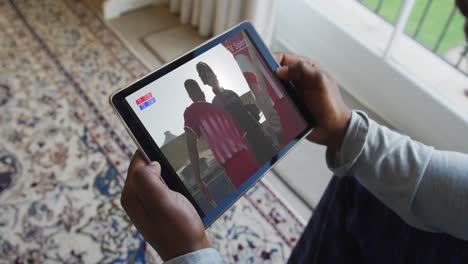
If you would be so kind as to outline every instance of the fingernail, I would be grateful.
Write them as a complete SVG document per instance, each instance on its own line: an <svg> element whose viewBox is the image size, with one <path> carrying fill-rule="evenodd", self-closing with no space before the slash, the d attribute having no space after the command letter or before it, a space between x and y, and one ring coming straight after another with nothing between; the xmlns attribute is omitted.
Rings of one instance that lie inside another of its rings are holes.
<svg viewBox="0 0 468 264"><path fill-rule="evenodd" d="M277 68L276 72L278 75L282 75L286 73L287 69L287 67L283 66L278 68Z"/></svg>
<svg viewBox="0 0 468 264"><path fill-rule="evenodd" d="M149 166L159 168L160 168L160 166L159 162L155 161L153 161L147 165Z"/></svg>

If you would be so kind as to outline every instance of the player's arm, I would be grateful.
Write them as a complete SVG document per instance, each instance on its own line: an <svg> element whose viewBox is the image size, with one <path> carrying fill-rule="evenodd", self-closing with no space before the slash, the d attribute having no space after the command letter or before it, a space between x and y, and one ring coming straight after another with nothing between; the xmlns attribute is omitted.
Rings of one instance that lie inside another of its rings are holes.
<svg viewBox="0 0 468 264"><path fill-rule="evenodd" d="M199 156L198 152L197 143L198 140L196 136L190 129L185 128L186 140L187 147L189 158L190 160L193 173L198 183L202 181L200 171Z"/></svg>
<svg viewBox="0 0 468 264"><path fill-rule="evenodd" d="M211 203L213 199L208 189L201 176L200 169L199 156L197 144L198 139L197 137L191 129L185 128L186 140L187 148L189 157L191 164L192 170L198 185L199 185L200 189Z"/></svg>

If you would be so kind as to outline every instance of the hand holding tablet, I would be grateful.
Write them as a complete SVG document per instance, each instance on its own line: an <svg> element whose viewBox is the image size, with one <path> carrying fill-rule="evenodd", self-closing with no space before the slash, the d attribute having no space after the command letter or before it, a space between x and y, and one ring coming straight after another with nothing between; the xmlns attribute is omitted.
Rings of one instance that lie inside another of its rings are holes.
<svg viewBox="0 0 468 264"><path fill-rule="evenodd" d="M182 195L169 189L160 179L161 166L156 162L148 164L143 154L139 151L137 151L131 161L128 172L125 184L121 197L121 204L140 233L151 246L156 250L163 260L171 259L177 256L201 249L210 247L202 222L192 204Z"/></svg>
<svg viewBox="0 0 468 264"><path fill-rule="evenodd" d="M332 149L340 149L351 115L351 111L342 100L338 86L334 80L318 66L319 65L309 58L291 54L276 53L275 58L281 66L276 71L278 77L284 81L293 81L299 98L301 98L299 103L305 107L307 113L315 122L315 128L307 137L310 141L327 146Z"/></svg>
<svg viewBox="0 0 468 264"><path fill-rule="evenodd" d="M221 71L207 77L196 70L197 60L189 68L195 68L195 73L190 76L211 88L203 87L204 101L201 93L191 97L184 82L189 79L179 76L173 80L175 85L169 86L172 96L167 107L156 111L162 111L165 118L174 119L178 118L171 111L177 99L174 90L179 88L186 92L191 100L182 109L182 120L178 123L195 131L188 133L187 129L183 129L184 141L178 143L176 134L164 132L164 125L158 134L150 133L149 123L145 126L141 115L135 114L142 107L144 112L157 104L159 91L156 86L150 91L142 89L179 67L169 65L116 93L111 99L114 106L141 150L145 151L146 157L140 152L134 155L122 196L122 205L140 232L165 260L200 249L210 247L203 229L225 210L264 174L266 170L281 157L308 132L316 119L316 127L308 138L313 141L334 148L339 148L349 121L350 111L342 101L335 83L312 62L306 58L288 54L276 54L275 59L283 66L275 72L278 66L249 24L244 23L172 63L183 65L217 45L241 32L247 39L246 43L259 49L254 58L246 61L244 57L236 60L238 68L242 69L247 65L268 66L256 76L253 71L258 68L254 66L242 72L248 88L244 90L249 95L248 89L255 97L246 103L254 103L258 110L253 107L244 107L252 119L241 126L234 116L235 103L239 103L238 96L232 93L224 94L221 99L232 103L232 109L224 110L235 128L227 129L229 122L219 121L218 126L224 125L224 129L220 128L228 140L227 145L244 144L251 152L238 163L240 167L220 166L220 157L227 157L223 153L213 154L215 143L197 142L197 151L189 151L190 133L197 139L197 135L215 135L214 131L201 133L203 125L196 126L186 120L198 115L184 114L189 107L196 105L214 104L219 81L215 74L222 75ZM258 128L252 120L260 121L263 126L267 120L279 127L276 140L278 153L252 175L248 168L257 166L262 157L249 148L246 130L251 132ZM294 128L281 126L281 119L295 111L298 115L287 120L308 120L304 123L304 129L294 136ZM294 102L293 112L279 100L270 96L262 100L260 91L270 95L275 94L271 84L276 82L282 85L274 87L285 94L289 102ZM216 202L217 194L211 186L216 186L216 178L212 175L222 175L221 185L227 197ZM147 165L147 158L159 161L163 167L161 172L159 166ZM176 149L187 153L183 154L166 147L175 145ZM228 49L234 57L242 52ZM276 102L270 110L264 105L272 102ZM211 154L199 155L200 148ZM139 92L128 101L125 97ZM157 126L163 119L152 120ZM231 43L233 48L246 46ZM257 78L266 72L270 77ZM216 111L221 112L225 107L217 107ZM286 82L293 81L295 88ZM161 181L160 176L166 182L167 186ZM232 170L232 177L226 174ZM261 111L260 118L255 117ZM235 138L239 142L231 142ZM187 174L193 177L185 178ZM135 163L139 169L135 170ZM178 160L181 155L184 159Z"/></svg>
<svg viewBox="0 0 468 264"><path fill-rule="evenodd" d="M249 23L242 23L147 76L114 93L111 97L111 103L136 143L149 160L159 162L162 168L161 177L169 188L185 196L196 209L206 228L262 177L270 168L311 131L313 122L301 103L295 89L290 83L281 81L274 72L278 65L253 28Z"/></svg>

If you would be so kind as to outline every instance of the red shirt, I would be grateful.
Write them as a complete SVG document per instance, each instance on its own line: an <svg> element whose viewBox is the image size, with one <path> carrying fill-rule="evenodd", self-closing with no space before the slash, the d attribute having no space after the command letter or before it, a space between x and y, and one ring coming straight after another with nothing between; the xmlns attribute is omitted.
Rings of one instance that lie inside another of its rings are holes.
<svg viewBox="0 0 468 264"><path fill-rule="evenodd" d="M204 102L195 102L186 109L184 113L185 127L193 132L197 138L204 137L213 153L218 163L222 165L240 151L248 149L246 142L243 137L243 132L231 115L221 108L210 103Z"/></svg>

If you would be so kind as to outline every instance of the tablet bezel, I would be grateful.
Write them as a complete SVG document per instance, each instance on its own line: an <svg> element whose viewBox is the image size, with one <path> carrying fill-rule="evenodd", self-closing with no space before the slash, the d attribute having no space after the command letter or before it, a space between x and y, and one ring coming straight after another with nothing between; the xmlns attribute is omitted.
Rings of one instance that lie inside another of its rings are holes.
<svg viewBox="0 0 468 264"><path fill-rule="evenodd" d="M190 201L195 208L202 219L205 229L209 226L224 212L255 184L265 173L293 147L309 133L313 127L314 121L307 113L304 107L299 101L293 85L289 82L285 82L277 78L287 93L298 109L307 124L306 129L279 151L268 163L263 165L260 170L236 190L237 196L219 205L208 214L204 213L197 203L151 136L132 109L125 98L130 95L167 74L233 36L244 31L265 61L269 69L274 72L279 66L270 52L250 22L242 22L236 26L202 44L194 49L134 82L115 92L109 98L111 104L139 149L147 156L148 160L160 162L162 168L161 177L169 188L182 194Z"/></svg>

